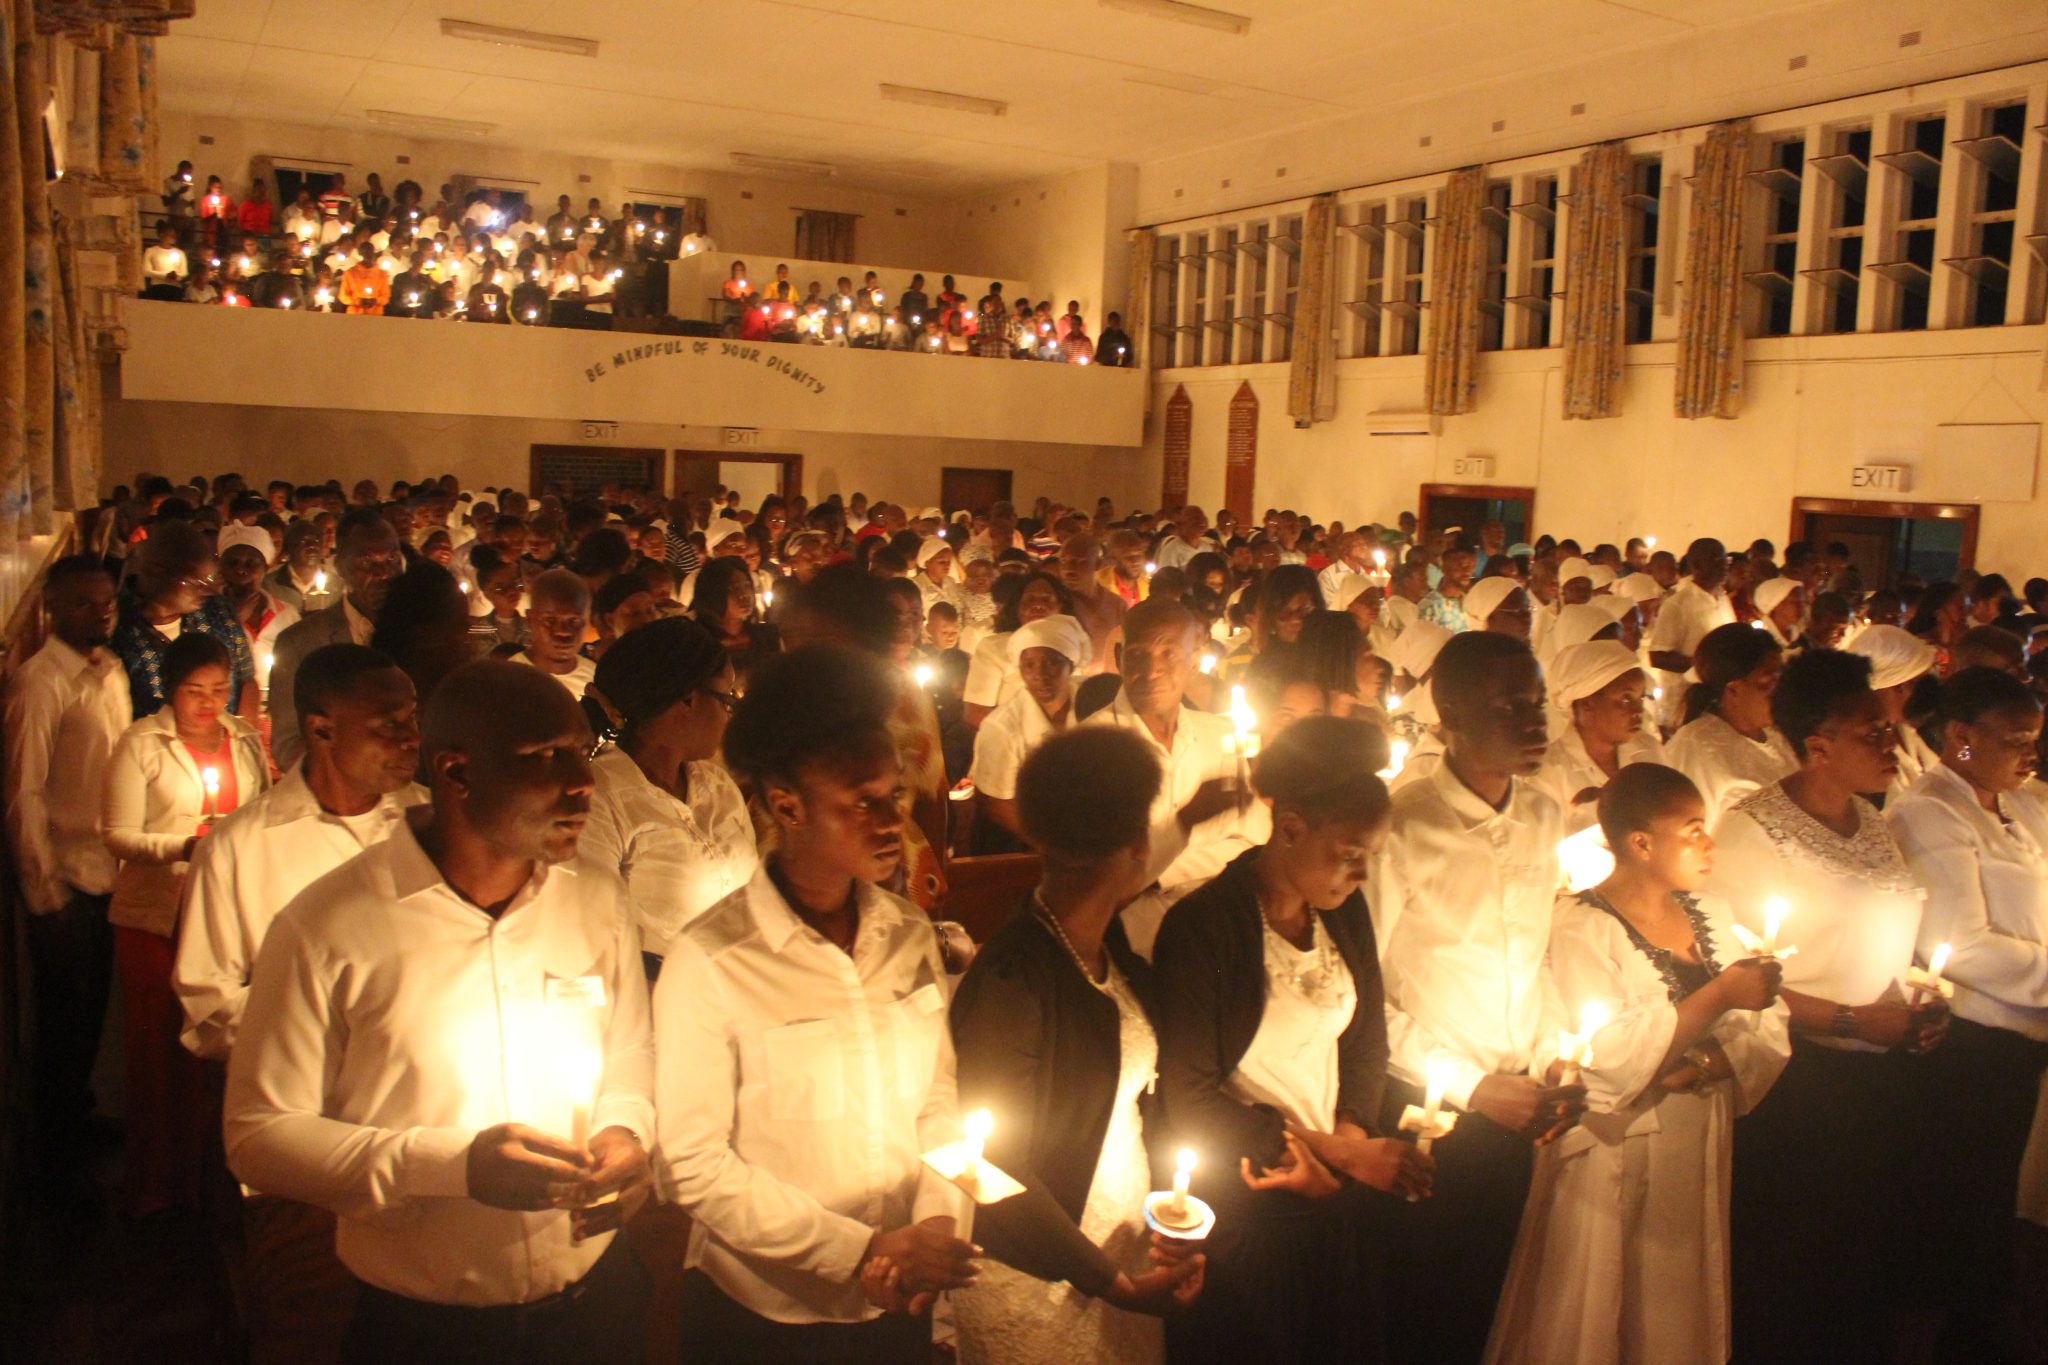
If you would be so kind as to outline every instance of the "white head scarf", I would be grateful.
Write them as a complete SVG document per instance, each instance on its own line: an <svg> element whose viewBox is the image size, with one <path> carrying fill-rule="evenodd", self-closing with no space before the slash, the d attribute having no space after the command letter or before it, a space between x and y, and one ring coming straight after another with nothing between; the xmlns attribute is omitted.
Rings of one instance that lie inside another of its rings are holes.
<svg viewBox="0 0 2048 1365"><path fill-rule="evenodd" d="M1024 651L1031 648L1047 648L1059 653L1077 667L1092 656L1092 647L1089 638L1077 619L1069 615L1055 614L1021 626L1012 635L1009 646L1010 660L1014 666L1020 664Z"/></svg>
<svg viewBox="0 0 2048 1365"><path fill-rule="evenodd" d="M1594 695L1618 678L1641 670L1641 660L1635 653L1616 641L1594 641L1567 647L1554 656L1548 674L1548 684L1553 704L1568 715L1574 702Z"/></svg>
<svg viewBox="0 0 2048 1365"><path fill-rule="evenodd" d="M1484 629L1487 619L1521 586L1515 579L1497 575L1477 581L1468 588L1464 600L1464 610L1468 621L1473 629Z"/></svg>
<svg viewBox="0 0 2048 1365"><path fill-rule="evenodd" d="M1880 624L1866 627L1847 647L1846 651L1870 659L1872 666L1871 687L1879 690L1910 682L1931 670L1937 659L1937 651L1933 646L1898 627Z"/></svg>
<svg viewBox="0 0 2048 1365"><path fill-rule="evenodd" d="M1752 600L1760 613L1767 617L1800 585L1798 581L1789 577L1781 576L1759 582L1752 591Z"/></svg>
<svg viewBox="0 0 2048 1365"><path fill-rule="evenodd" d="M1386 657L1395 668L1419 679L1432 668L1436 657L1446 643L1453 637L1453 633L1431 622L1418 619L1405 628L1387 650Z"/></svg>
<svg viewBox="0 0 2048 1365"><path fill-rule="evenodd" d="M1556 644L1558 651L1592 641L1599 632L1616 624L1616 619L1607 608L1589 603L1567 606L1561 609L1548 637Z"/></svg>
<svg viewBox="0 0 2048 1365"><path fill-rule="evenodd" d="M707 530L705 543L707 551L715 551L722 542L736 536L745 537L745 528L741 523L729 517L719 516L711 521Z"/></svg>
<svg viewBox="0 0 2048 1365"><path fill-rule="evenodd" d="M916 558L916 567L921 569L927 565L931 559L942 553L953 553L953 547L940 536L931 536L920 543Z"/></svg>
<svg viewBox="0 0 2048 1365"><path fill-rule="evenodd" d="M1616 573L1607 565L1589 565L1587 576L1595 593L1608 589L1616 582Z"/></svg>
<svg viewBox="0 0 2048 1365"><path fill-rule="evenodd" d="M1637 600L1631 597L1609 594L1594 597L1588 604L1595 609L1607 613L1616 623L1636 610L1638 606Z"/></svg>
<svg viewBox="0 0 2048 1365"><path fill-rule="evenodd" d="M1578 577L1591 579L1593 566L1583 558L1574 556L1565 560L1558 566L1557 579L1560 589Z"/></svg>
<svg viewBox="0 0 2048 1365"><path fill-rule="evenodd" d="M262 556L267 566L274 561L275 547L271 534L260 526L249 526L236 522L232 522L220 530L217 536L216 549L217 555L224 556L229 549L239 545L245 545L256 549Z"/></svg>
<svg viewBox="0 0 2048 1365"><path fill-rule="evenodd" d="M1613 595L1627 598L1637 602L1653 600L1661 596L1662 591L1653 577L1646 573L1632 573L1619 579L1615 582Z"/></svg>

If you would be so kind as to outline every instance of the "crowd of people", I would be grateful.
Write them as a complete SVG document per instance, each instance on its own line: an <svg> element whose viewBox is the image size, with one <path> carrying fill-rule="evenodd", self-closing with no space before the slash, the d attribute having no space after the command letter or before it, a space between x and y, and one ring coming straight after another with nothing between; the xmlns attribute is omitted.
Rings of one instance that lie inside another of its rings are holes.
<svg viewBox="0 0 2048 1365"><path fill-rule="evenodd" d="M127 1218L190 1219L232 1172L248 1266L238 1293L253 1360L639 1361L649 1315L676 1322L689 1360L929 1362L936 1321L963 1362L1978 1360L2026 1359L2014 1264L2015 1211L2048 1221L2023 1173L2048 1060L2048 790L2040 781L2048 580L1861 583L1843 546L1509 542L1504 528L1337 522L1059 505L952 510L834 497L463 488L459 480L252 487L233 474L118 488L43 586L49 637L8 684L6 814L33 967L36 1143L52 1198L73 1183L108 992L121 1000ZM1035 853L1037 885L975 940L951 877L978 853Z"/></svg>
<svg viewBox="0 0 2048 1365"><path fill-rule="evenodd" d="M374 172L360 193L351 193L344 174L332 173L319 192L304 188L280 213L261 178L237 201L217 175L198 185L189 160L166 179L155 240L142 250L143 298L218 305L529 326L588 326L611 315L646 317L669 313L664 263L716 250L701 221L683 222L680 209L624 205L612 216L592 197L579 214L565 194L543 218L523 198L489 188L461 195L448 183L430 204L420 183L403 179L388 192ZM733 261L719 297L724 334L749 341L833 346L1131 367L1137 353L1115 312L1092 338L1077 300L1055 317L1051 301L1005 300L1000 281L970 301L947 275L934 295L920 273L892 301L871 270L857 289L849 275L799 288L783 263L770 279L752 280L745 261Z"/></svg>

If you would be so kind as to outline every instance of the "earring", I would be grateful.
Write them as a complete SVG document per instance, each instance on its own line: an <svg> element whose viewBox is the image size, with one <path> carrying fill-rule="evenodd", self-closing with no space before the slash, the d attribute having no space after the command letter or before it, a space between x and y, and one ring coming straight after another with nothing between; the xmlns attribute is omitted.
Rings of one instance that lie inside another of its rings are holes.
<svg viewBox="0 0 2048 1365"><path fill-rule="evenodd" d="M1967 762L1972 758L1972 747L1966 743L1960 749L1958 755L1959 760Z"/></svg>

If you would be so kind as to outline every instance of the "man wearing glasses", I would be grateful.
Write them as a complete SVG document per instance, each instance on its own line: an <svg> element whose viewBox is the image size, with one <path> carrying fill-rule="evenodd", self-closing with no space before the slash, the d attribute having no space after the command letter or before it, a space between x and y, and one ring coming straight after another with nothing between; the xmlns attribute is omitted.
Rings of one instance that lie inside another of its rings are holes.
<svg viewBox="0 0 2048 1365"><path fill-rule="evenodd" d="M314 650L334 642L368 645L390 584L405 567L397 533L375 507L359 507L346 514L337 529L336 569L344 587L341 602L308 614L278 637L270 680L269 713L272 718L272 753L280 769L290 770L306 755L294 703L295 676L299 665Z"/></svg>

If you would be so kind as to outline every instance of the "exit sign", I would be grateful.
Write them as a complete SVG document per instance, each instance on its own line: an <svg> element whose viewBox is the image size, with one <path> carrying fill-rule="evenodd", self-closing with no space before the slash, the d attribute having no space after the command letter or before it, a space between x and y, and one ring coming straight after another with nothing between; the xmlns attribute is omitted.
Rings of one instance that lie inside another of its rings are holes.
<svg viewBox="0 0 2048 1365"><path fill-rule="evenodd" d="M1453 471L1454 477L1463 478L1491 479L1494 475L1495 465L1494 457L1485 455L1468 455L1454 458Z"/></svg>
<svg viewBox="0 0 2048 1365"><path fill-rule="evenodd" d="M1910 470L1908 466L1894 465L1863 465L1852 468L1851 488L1861 491L1903 492L1908 490L1910 485Z"/></svg>
<svg viewBox="0 0 2048 1365"><path fill-rule="evenodd" d="M758 447L760 443L760 433L758 429L748 428L727 427L722 430L723 444L730 447Z"/></svg>

